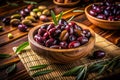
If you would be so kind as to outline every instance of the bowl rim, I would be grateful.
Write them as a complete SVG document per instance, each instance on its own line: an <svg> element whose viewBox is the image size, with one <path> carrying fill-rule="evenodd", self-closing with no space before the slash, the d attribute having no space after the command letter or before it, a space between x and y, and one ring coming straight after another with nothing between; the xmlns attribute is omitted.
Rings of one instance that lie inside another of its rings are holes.
<svg viewBox="0 0 120 80"><path fill-rule="evenodd" d="M54 3L61 6L67 6L65 5L69 6L74 5L80 2L80 0L74 1L76 2L68 3L60 3L55 0L53 0Z"/></svg>
<svg viewBox="0 0 120 80"><path fill-rule="evenodd" d="M94 19L100 21L105 22L109 23L107 22L115 23L119 23L120 21L111 21L107 20L99 19L89 14L88 9L94 4L100 4L100 2L96 3L93 3L85 7L85 14Z"/></svg>
<svg viewBox="0 0 120 80"><path fill-rule="evenodd" d="M80 24L80 26L84 26L84 29L89 29L92 35L87 43L76 48L64 49L59 49L55 49L43 46L39 44L35 41L33 37L35 33L35 31L37 31L40 27L41 26L47 24L53 23L54 22L50 22L39 25L33 28L29 31L28 36L29 43L31 43L40 48L45 49L43 50L55 51L56 52L56 50L58 51L57 52L66 52L78 50L78 49L83 47L83 48L87 46L87 45L91 43L91 41L94 41L95 44L95 32L91 29L86 26L86 25L73 21L74 22L77 24Z"/></svg>

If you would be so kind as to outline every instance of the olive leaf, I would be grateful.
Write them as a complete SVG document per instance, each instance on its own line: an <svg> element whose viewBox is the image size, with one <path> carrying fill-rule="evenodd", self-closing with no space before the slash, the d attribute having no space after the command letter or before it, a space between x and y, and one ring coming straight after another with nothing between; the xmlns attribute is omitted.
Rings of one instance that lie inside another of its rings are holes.
<svg viewBox="0 0 120 80"><path fill-rule="evenodd" d="M32 66L31 65L30 70L36 70L45 68L49 65L47 64L43 64L43 65Z"/></svg>
<svg viewBox="0 0 120 80"><path fill-rule="evenodd" d="M54 14L53 10L51 10L51 14L54 24L57 25L58 24L57 21L55 13Z"/></svg>
<svg viewBox="0 0 120 80"><path fill-rule="evenodd" d="M37 2L33 1L28 1L27 0L23 1L24 3L29 4L37 4Z"/></svg>
<svg viewBox="0 0 120 80"><path fill-rule="evenodd" d="M62 18L63 12L61 12L58 17L57 23L58 25L59 20Z"/></svg>
<svg viewBox="0 0 120 80"><path fill-rule="evenodd" d="M73 12L84 12L84 10L73 10Z"/></svg>
<svg viewBox="0 0 120 80"><path fill-rule="evenodd" d="M75 16L72 16L67 22L69 23Z"/></svg>
<svg viewBox="0 0 120 80"><path fill-rule="evenodd" d="M13 3L7 2L8 5L13 6L18 6L18 4L17 3Z"/></svg>
<svg viewBox="0 0 120 80"><path fill-rule="evenodd" d="M74 74L78 73L78 71L82 68L84 67L82 66L78 66L76 67L75 67L68 71L63 74L63 76L67 76L76 75Z"/></svg>
<svg viewBox="0 0 120 80"><path fill-rule="evenodd" d="M47 74L53 71L54 70L48 69L50 70L45 70L37 72L32 75L32 77L36 77L42 75Z"/></svg>
<svg viewBox="0 0 120 80"><path fill-rule="evenodd" d="M6 69L6 73L9 74L15 70L16 66L16 64L14 64L10 66Z"/></svg>
<svg viewBox="0 0 120 80"><path fill-rule="evenodd" d="M9 54L0 54L0 59L3 59L11 57L11 55Z"/></svg>
<svg viewBox="0 0 120 80"><path fill-rule="evenodd" d="M20 52L25 48L28 46L29 46L29 42L24 42L24 43L17 47L16 51L15 52L15 53L19 53Z"/></svg>

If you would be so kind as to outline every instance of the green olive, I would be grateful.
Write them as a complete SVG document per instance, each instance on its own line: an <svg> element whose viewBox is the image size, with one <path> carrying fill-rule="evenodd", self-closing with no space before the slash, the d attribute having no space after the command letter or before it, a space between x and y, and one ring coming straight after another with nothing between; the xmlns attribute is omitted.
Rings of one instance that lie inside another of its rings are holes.
<svg viewBox="0 0 120 80"><path fill-rule="evenodd" d="M40 17L42 13L41 12L37 12L37 16Z"/></svg>
<svg viewBox="0 0 120 80"><path fill-rule="evenodd" d="M18 19L11 19L10 24L14 26L16 26L20 24L20 20Z"/></svg>
<svg viewBox="0 0 120 80"><path fill-rule="evenodd" d="M20 19L21 17L21 15L19 14L13 14L11 17L11 19Z"/></svg>
<svg viewBox="0 0 120 80"><path fill-rule="evenodd" d="M13 35L10 33L8 33L8 37L9 39L13 38Z"/></svg>
<svg viewBox="0 0 120 80"><path fill-rule="evenodd" d="M24 19L23 21L22 19L22 24L29 26L33 25L32 24L32 21L30 20Z"/></svg>
<svg viewBox="0 0 120 80"><path fill-rule="evenodd" d="M32 11L36 13L40 11L38 8L33 9Z"/></svg>
<svg viewBox="0 0 120 80"><path fill-rule="evenodd" d="M41 11L45 10L46 8L47 10L47 7L42 5L43 6L38 6L38 9Z"/></svg>
<svg viewBox="0 0 120 80"><path fill-rule="evenodd" d="M46 10L43 10L42 14L47 15L47 16L51 14L50 13L49 9L44 9Z"/></svg>
<svg viewBox="0 0 120 80"><path fill-rule="evenodd" d="M30 16L37 17L37 14L35 12L31 11L30 14Z"/></svg>
<svg viewBox="0 0 120 80"><path fill-rule="evenodd" d="M3 26L0 26L0 31L4 30L3 29Z"/></svg>
<svg viewBox="0 0 120 80"><path fill-rule="evenodd" d="M27 20L31 20L32 22L36 22L36 19L32 16L26 16L25 19Z"/></svg>

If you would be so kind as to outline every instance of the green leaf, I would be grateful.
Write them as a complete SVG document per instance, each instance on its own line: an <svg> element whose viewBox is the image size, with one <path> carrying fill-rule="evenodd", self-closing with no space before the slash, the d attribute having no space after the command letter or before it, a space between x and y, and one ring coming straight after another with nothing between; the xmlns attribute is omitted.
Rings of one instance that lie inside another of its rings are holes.
<svg viewBox="0 0 120 80"><path fill-rule="evenodd" d="M29 45L29 42L25 42L19 46L18 47L15 52L16 53L20 52L26 47Z"/></svg>
<svg viewBox="0 0 120 80"><path fill-rule="evenodd" d="M32 75L32 77L36 77L42 75L47 74L53 71L54 70L48 69L50 70L45 70L37 72Z"/></svg>
<svg viewBox="0 0 120 80"><path fill-rule="evenodd" d="M34 70L46 68L48 65L49 64L42 64L44 65L39 65L30 67L31 70Z"/></svg>
<svg viewBox="0 0 120 80"><path fill-rule="evenodd" d="M16 66L16 64L14 64L10 66L6 69L6 73L9 74L15 70Z"/></svg>
<svg viewBox="0 0 120 80"><path fill-rule="evenodd" d="M14 3L7 2L8 5L13 6L18 6L18 4Z"/></svg>
<svg viewBox="0 0 120 80"><path fill-rule="evenodd" d="M79 66L75 67L68 71L63 74L63 76L70 76L75 74L82 68L84 67L82 66Z"/></svg>
<svg viewBox="0 0 120 80"><path fill-rule="evenodd" d="M58 24L55 13L51 10L51 14L54 24L57 25Z"/></svg>
<svg viewBox="0 0 120 80"><path fill-rule="evenodd" d="M11 55L9 54L0 54L0 59L3 59L11 57Z"/></svg>
<svg viewBox="0 0 120 80"><path fill-rule="evenodd" d="M72 16L67 22L69 23L75 16Z"/></svg>
<svg viewBox="0 0 120 80"><path fill-rule="evenodd" d="M79 74L77 75L76 80L83 80L83 77L85 72L85 68L81 68L83 69L79 70Z"/></svg>
<svg viewBox="0 0 120 80"><path fill-rule="evenodd" d="M104 66L102 68L98 70L98 74L100 75L101 74L105 71L106 67L106 65L102 65Z"/></svg>
<svg viewBox="0 0 120 80"><path fill-rule="evenodd" d="M24 3L29 4L37 4L37 2L33 1L28 1L27 0L23 1Z"/></svg>
<svg viewBox="0 0 120 80"><path fill-rule="evenodd" d="M59 21L62 17L63 13L62 11L59 15L57 22L57 25Z"/></svg>

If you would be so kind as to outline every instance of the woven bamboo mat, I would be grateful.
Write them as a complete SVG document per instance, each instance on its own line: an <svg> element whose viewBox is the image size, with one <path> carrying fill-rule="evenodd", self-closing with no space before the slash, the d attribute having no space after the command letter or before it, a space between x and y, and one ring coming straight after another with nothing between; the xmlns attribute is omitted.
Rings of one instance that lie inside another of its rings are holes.
<svg viewBox="0 0 120 80"><path fill-rule="evenodd" d="M20 54L18 54L18 55L25 67L29 74L30 75L31 75L36 72L41 70L32 71L31 72L29 67L42 64L49 64L51 65L44 69L52 69L56 70L48 74L32 78L35 80L75 80L75 77L72 76L68 77L63 77L62 74L67 71L73 67L80 65L90 64L97 61L101 61L99 60L91 60L86 57L87 58L83 58L73 63L67 64L52 64L45 59L41 57L36 55L30 48L29 46L25 51ZM105 58L101 60L105 60L110 58L114 55L112 54L120 54L120 48L115 45L112 43L108 41L102 37L97 34L96 35L96 39L95 46L91 53L96 50L104 50L107 54ZM88 80L94 80L92 79L97 77L96 76L96 74L90 74L87 79ZM105 74L103 75L102 75L98 77L97 78L104 77L110 74Z"/></svg>

